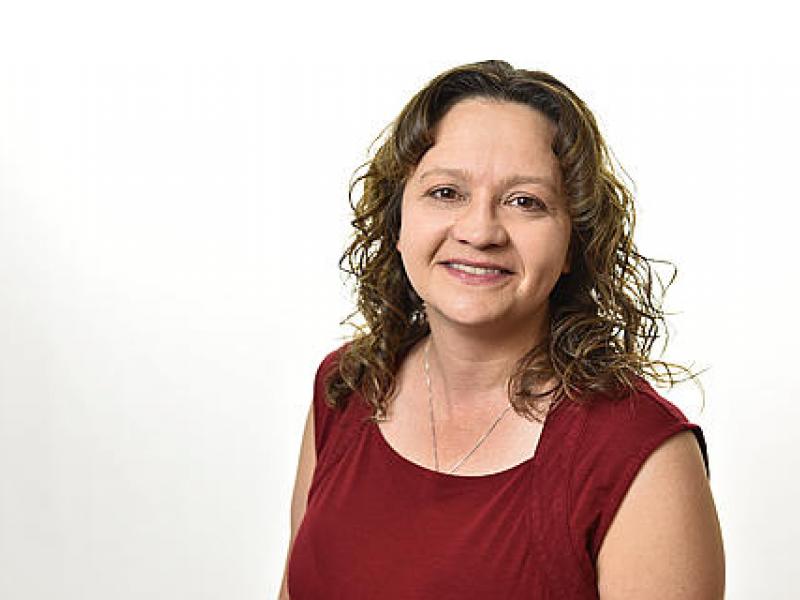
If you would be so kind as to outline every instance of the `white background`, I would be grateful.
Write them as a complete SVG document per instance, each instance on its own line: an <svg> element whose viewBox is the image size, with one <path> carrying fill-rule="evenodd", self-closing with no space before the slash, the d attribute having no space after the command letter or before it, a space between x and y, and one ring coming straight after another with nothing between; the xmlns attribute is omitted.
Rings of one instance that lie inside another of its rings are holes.
<svg viewBox="0 0 800 600"><path fill-rule="evenodd" d="M568 84L594 111L608 142L635 183L640 205L638 243L644 254L675 261L680 276L667 297L673 335L667 358L705 367L706 410L691 383L663 393L705 428L728 561L728 597L732 599L798 597L798 451L797 317L798 49L791 19L764 2L748 10L730 3L569 5L561 10L525 3L491 2L470 10L464 3L308 4L273 11L264 3L161 2L0 3L0 597L12 599L259 599L276 597L289 536L289 505L301 433L317 363L351 331L338 323L351 311L351 298L336 266L350 230L346 187L371 142L416 91L442 70L468 62L500 57L518 67L546 70Z"/></svg>

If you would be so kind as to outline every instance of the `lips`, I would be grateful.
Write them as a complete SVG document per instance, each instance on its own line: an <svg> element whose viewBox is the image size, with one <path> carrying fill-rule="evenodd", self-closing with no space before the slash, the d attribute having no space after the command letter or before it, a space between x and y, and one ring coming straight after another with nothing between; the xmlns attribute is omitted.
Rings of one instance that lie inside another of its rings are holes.
<svg viewBox="0 0 800 600"><path fill-rule="evenodd" d="M454 258L440 262L440 264L447 265L456 263L468 266L475 267L500 270L505 273L511 274L513 271L505 266L495 263Z"/></svg>

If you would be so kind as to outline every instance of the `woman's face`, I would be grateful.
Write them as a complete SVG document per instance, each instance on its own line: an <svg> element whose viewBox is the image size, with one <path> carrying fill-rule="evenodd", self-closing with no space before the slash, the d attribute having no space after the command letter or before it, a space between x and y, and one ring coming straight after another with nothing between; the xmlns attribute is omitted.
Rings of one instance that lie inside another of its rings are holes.
<svg viewBox="0 0 800 600"><path fill-rule="evenodd" d="M442 319L461 325L503 327L541 325L549 318L547 298L561 274L569 270L568 252L571 224L563 191L559 164L550 147L556 127L540 113L522 104L471 98L458 103L450 109L437 126L435 144L426 153L406 182L402 202L398 247L408 277L417 294L425 301L429 320ZM449 261L491 263L508 271L500 274L472 275L447 265Z"/></svg>

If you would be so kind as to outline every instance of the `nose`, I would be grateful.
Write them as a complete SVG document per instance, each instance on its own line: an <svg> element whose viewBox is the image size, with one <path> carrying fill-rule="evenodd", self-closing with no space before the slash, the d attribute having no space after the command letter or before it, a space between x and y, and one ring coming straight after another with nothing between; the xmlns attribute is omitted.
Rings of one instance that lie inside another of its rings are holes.
<svg viewBox="0 0 800 600"><path fill-rule="evenodd" d="M483 248L493 246L502 246L508 242L508 233L497 214L497 205L489 193L473 194L463 210L459 212L451 228L451 233L454 238L463 243L467 243L478 248Z"/></svg>

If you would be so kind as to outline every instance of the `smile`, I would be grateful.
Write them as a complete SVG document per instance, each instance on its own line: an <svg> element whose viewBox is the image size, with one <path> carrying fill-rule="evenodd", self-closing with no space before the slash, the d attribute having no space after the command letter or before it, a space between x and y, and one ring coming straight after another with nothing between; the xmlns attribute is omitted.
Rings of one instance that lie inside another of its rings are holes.
<svg viewBox="0 0 800 600"><path fill-rule="evenodd" d="M448 263L443 265L449 274L463 282L472 285L488 285L497 283L506 280L512 274L498 269L489 269L469 266L452 263Z"/></svg>

